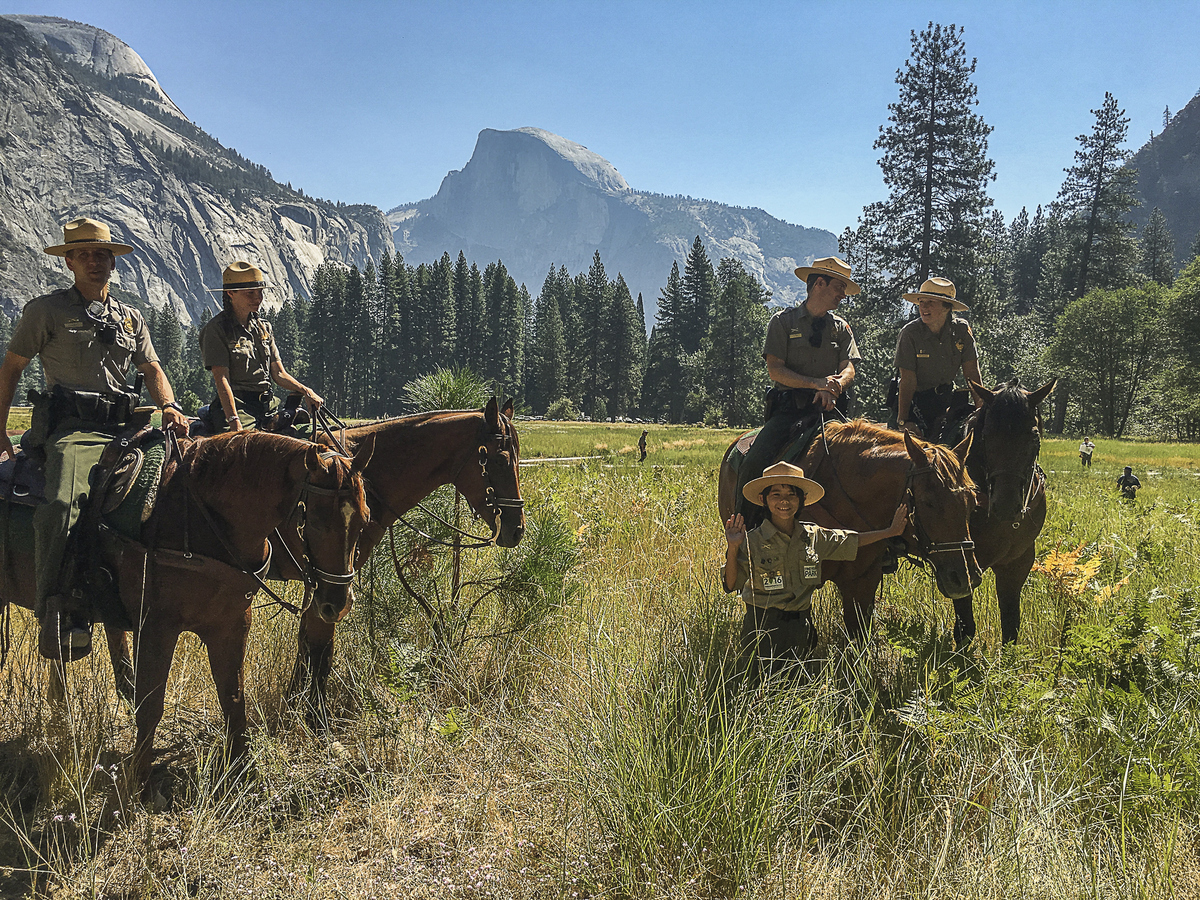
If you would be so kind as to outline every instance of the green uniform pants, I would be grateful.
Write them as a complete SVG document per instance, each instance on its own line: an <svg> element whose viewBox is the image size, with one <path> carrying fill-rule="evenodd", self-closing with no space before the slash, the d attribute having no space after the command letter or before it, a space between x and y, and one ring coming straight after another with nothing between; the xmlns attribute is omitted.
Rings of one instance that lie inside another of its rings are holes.
<svg viewBox="0 0 1200 900"><path fill-rule="evenodd" d="M40 618L44 614L46 598L64 589L63 576L69 562L65 557L68 535L79 519L82 506L90 491L89 474L115 435L90 430L97 425L72 418L61 421L45 443L46 502L38 506L34 512L36 597L35 614Z"/></svg>
<svg viewBox="0 0 1200 900"><path fill-rule="evenodd" d="M786 444L792 428L800 416L793 411L789 410L774 415L764 424L743 459L739 471L735 504L735 510L743 514L751 504L743 496L743 488L750 481L761 476L765 468L774 462Z"/></svg>

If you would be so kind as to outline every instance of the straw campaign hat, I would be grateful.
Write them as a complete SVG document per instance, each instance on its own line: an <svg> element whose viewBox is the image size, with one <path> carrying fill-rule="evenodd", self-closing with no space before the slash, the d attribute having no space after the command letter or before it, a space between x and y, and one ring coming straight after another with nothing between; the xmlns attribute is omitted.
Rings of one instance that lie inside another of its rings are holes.
<svg viewBox="0 0 1200 900"><path fill-rule="evenodd" d="M920 299L934 299L950 303L953 311L965 311L969 309L965 304L957 300L955 285L949 279L935 276L925 281L918 292L904 294L902 298L916 305Z"/></svg>
<svg viewBox="0 0 1200 900"><path fill-rule="evenodd" d="M223 283L221 288L205 290L216 293L233 290L245 290L269 287L264 274L259 268L247 262L238 260L232 263L223 270Z"/></svg>
<svg viewBox="0 0 1200 900"><path fill-rule="evenodd" d="M762 491L776 484L790 484L799 489L804 497L804 505L810 505L821 499L824 493L824 488L816 482L805 477L803 469L785 462L778 462L766 468L762 476L747 483L743 489L743 495L749 501L759 506L763 505Z"/></svg>
<svg viewBox="0 0 1200 900"><path fill-rule="evenodd" d="M845 292L848 297L859 293L861 289L859 285L851 279L851 266L844 261L835 257L815 259L811 266L800 267L795 269L795 274L800 280L805 281L814 274L838 278L846 282Z"/></svg>
<svg viewBox="0 0 1200 900"><path fill-rule="evenodd" d="M112 241L109 225L83 216L66 223L63 227L64 236L62 244L44 248L45 253L64 258L67 252L75 249L96 248L108 249L116 256L124 255L133 251L134 247L121 243Z"/></svg>

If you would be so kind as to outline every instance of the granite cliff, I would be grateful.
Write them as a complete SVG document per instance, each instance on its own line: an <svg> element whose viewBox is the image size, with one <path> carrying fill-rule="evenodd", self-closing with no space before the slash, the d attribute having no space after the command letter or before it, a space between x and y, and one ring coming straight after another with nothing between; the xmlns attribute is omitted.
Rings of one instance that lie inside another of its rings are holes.
<svg viewBox="0 0 1200 900"><path fill-rule="evenodd" d="M487 129L480 133L473 155L463 169L448 173L434 198L394 208L388 214L396 247L410 263L431 262L447 250L462 249L479 264L502 258L510 274L536 294L551 266L565 265L570 272L586 271L598 249L610 278L621 272L634 295L643 294L648 325L652 325L659 293L675 260L682 261L697 234L701 237L713 262L733 255L770 288L777 303L800 300L804 286L794 277L793 268L837 252L837 237L827 231L788 224L759 209L740 208L688 197L668 196L633 190L610 162L579 144L535 127L506 131Z"/></svg>
<svg viewBox="0 0 1200 900"><path fill-rule="evenodd" d="M83 213L109 222L118 238L136 247L136 252L120 259L114 283L160 307L169 302L186 323L214 302L204 288L220 285L222 267L238 256L259 262L288 293L307 296L313 271L328 255L361 265L391 247L389 227L378 207L341 205L315 200L274 181L268 172L221 145L184 116L136 52L114 36L92 26L42 16L4 16L0 18L0 270L0 306L10 315L30 298L70 281L61 262L41 252L44 246L61 240L61 223Z"/></svg>
<svg viewBox="0 0 1200 900"><path fill-rule="evenodd" d="M1163 131L1138 150L1131 163L1138 171L1138 191L1143 205L1130 212L1132 219L1141 227L1145 225L1153 208L1159 207L1166 217L1175 241L1176 262L1181 265L1188 261L1191 247L1200 229L1200 91L1186 106L1172 117Z"/></svg>

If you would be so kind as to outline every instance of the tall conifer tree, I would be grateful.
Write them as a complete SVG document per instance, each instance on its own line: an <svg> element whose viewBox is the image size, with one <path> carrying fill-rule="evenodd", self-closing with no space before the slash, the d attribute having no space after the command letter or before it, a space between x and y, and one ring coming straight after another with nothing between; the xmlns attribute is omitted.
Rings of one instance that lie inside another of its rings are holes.
<svg viewBox="0 0 1200 900"><path fill-rule="evenodd" d="M1176 269L1174 240L1165 216L1159 208L1155 206L1144 229L1141 243L1142 247L1141 271L1147 277L1163 286L1169 286L1173 283Z"/></svg>

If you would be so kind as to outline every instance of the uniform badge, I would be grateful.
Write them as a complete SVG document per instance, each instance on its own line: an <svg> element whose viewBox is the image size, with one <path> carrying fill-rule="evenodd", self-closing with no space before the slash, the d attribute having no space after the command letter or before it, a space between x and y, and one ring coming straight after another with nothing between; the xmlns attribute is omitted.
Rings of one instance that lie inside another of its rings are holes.
<svg viewBox="0 0 1200 900"><path fill-rule="evenodd" d="M762 577L762 582L764 591L779 591L783 589L784 585L784 580L782 572L767 572Z"/></svg>
<svg viewBox="0 0 1200 900"><path fill-rule="evenodd" d="M964 342L960 341L956 343L956 347L959 352L963 351L965 345Z"/></svg>
<svg viewBox="0 0 1200 900"><path fill-rule="evenodd" d="M804 579L808 581L815 580L818 578L818 565L806 565L804 567Z"/></svg>
<svg viewBox="0 0 1200 900"><path fill-rule="evenodd" d="M124 320L124 328L127 334L134 334L134 327L133 322L131 316L126 316Z"/></svg>

